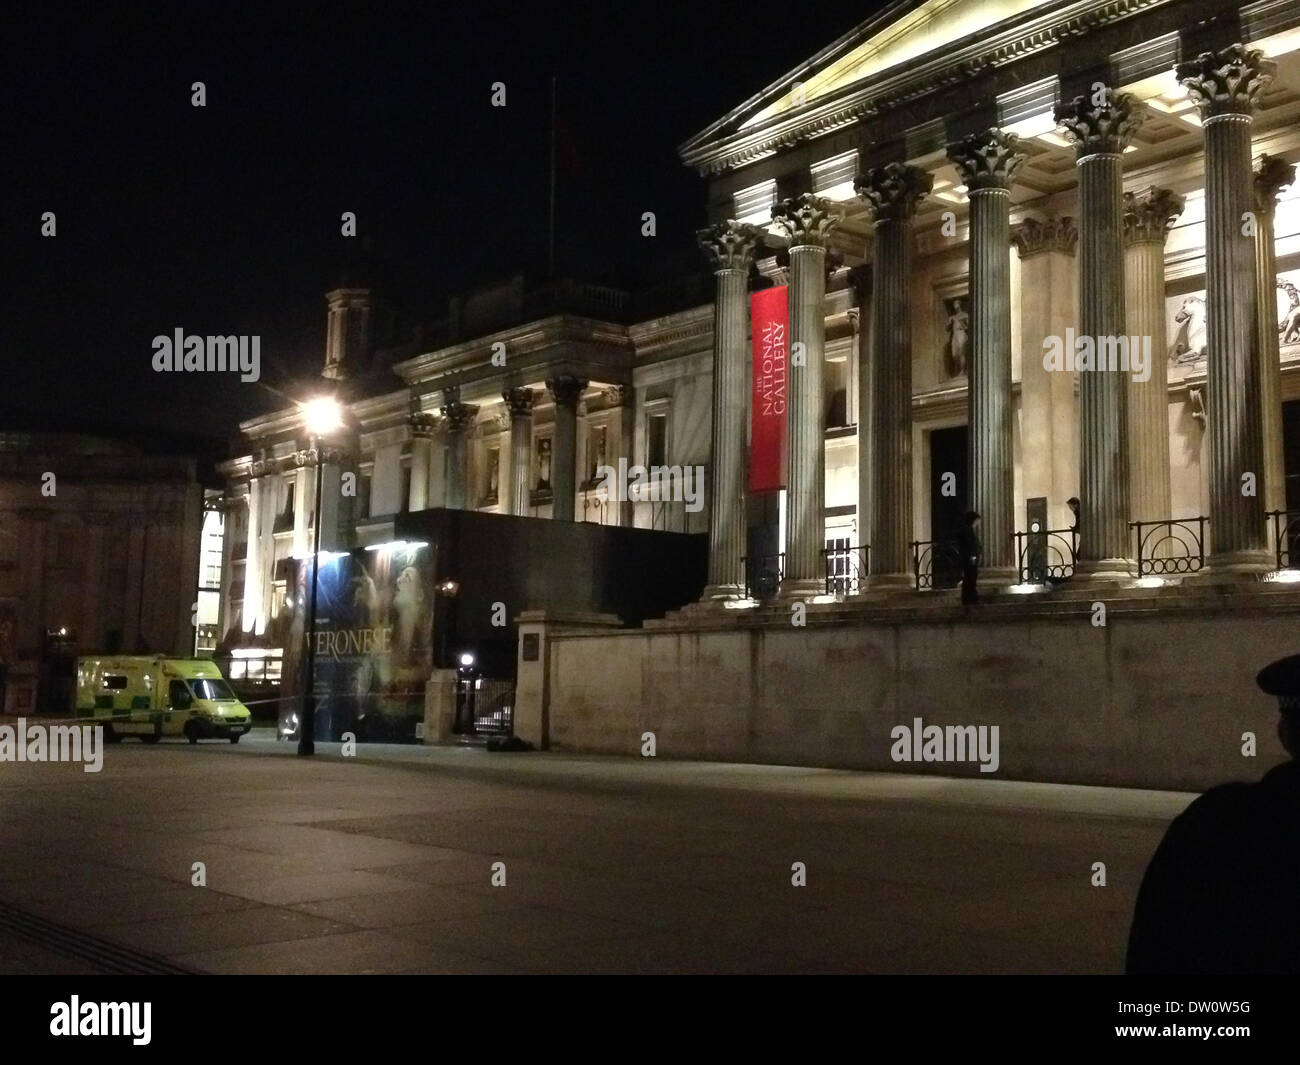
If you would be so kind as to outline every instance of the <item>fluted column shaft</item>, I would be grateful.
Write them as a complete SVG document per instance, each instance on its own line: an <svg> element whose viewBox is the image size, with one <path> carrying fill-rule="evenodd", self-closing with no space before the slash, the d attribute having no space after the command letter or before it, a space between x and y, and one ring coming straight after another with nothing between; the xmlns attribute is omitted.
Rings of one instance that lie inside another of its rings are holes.
<svg viewBox="0 0 1300 1065"><path fill-rule="evenodd" d="M1129 463L1132 519L1140 522L1172 518L1167 380L1164 246L1169 225L1183 211L1184 201L1169 191L1152 187L1141 193L1124 195L1126 315L1128 335L1149 348L1149 377L1145 382L1130 373L1128 389Z"/></svg>
<svg viewBox="0 0 1300 1065"><path fill-rule="evenodd" d="M949 145L948 153L969 191L970 213L969 267L971 302L971 363L968 374L969 467L967 472L970 506L982 516L983 567L1010 575L1015 570L1014 455L1011 355L1010 230L1010 187L1024 159L1016 136L993 128Z"/></svg>
<svg viewBox="0 0 1300 1065"><path fill-rule="evenodd" d="M1177 67L1178 77L1201 110L1204 137L1206 182L1207 402L1210 464L1209 478L1211 570L1247 572L1266 569L1269 563L1263 501L1257 485L1264 475L1261 415L1259 339L1257 335L1257 281L1254 242L1243 229L1245 214L1253 209L1251 158L1252 111L1255 97L1271 79L1272 66L1257 52L1235 45L1218 53L1207 53ZM1255 494L1248 494L1242 485L1248 473L1257 481Z"/></svg>
<svg viewBox="0 0 1300 1065"><path fill-rule="evenodd" d="M864 174L854 183L860 197L872 208L875 240L872 291L873 347L870 369L870 390L872 435L871 528L870 576L872 586L908 586L913 578L910 551L913 515L912 480L912 359L910 319L912 220L917 204L931 190L933 179L927 172L902 164L892 163Z"/></svg>
<svg viewBox="0 0 1300 1065"><path fill-rule="evenodd" d="M555 424L552 469L553 506L552 517L557 520L574 521L575 511L577 445L577 408L579 399L588 382L572 375L564 374L553 377L547 381L547 387L555 401Z"/></svg>
<svg viewBox="0 0 1300 1065"><path fill-rule="evenodd" d="M1080 515L1079 572L1098 578L1125 578L1131 576L1130 495L1128 459L1128 386L1126 370L1117 366L1113 370L1100 355L1104 339L1127 337L1124 283L1122 152L1142 119L1140 107L1133 98L1104 87L1057 110L1056 119L1076 146L1079 199L1079 335L1092 341L1096 357L1092 369L1080 369Z"/></svg>
<svg viewBox="0 0 1300 1065"><path fill-rule="evenodd" d="M466 509L468 493L468 461L467 434L474 421L478 407L451 400L441 408L445 430L447 467L446 472L446 507L453 509Z"/></svg>
<svg viewBox="0 0 1300 1065"><path fill-rule="evenodd" d="M856 346L853 356L856 360L857 413L856 420L857 466L857 537L855 546L870 545L872 533L872 479L875 463L872 454L871 417L871 354L873 270L869 264L855 268L850 274L858 316L858 324L855 336Z"/></svg>
<svg viewBox="0 0 1300 1065"><path fill-rule="evenodd" d="M431 413L418 412L411 415L409 420L411 433L411 474L407 505L411 513L430 507L429 492L433 447L433 438L436 431L436 423Z"/></svg>
<svg viewBox="0 0 1300 1065"><path fill-rule="evenodd" d="M1294 183L1297 168L1276 157L1265 155L1260 157L1254 172L1254 192L1257 226L1255 245L1257 292L1258 334L1260 342L1260 401L1264 475L1262 493L1265 512L1287 509L1280 372L1280 346L1277 317L1276 288L1275 211L1279 190Z"/></svg>
<svg viewBox="0 0 1300 1065"><path fill-rule="evenodd" d="M773 218L790 239L790 360L788 384L787 445L787 542L782 596L800 596L824 592L825 578L822 553L825 547L825 416L824 378L826 241L839 220L829 213L830 203L807 194L781 204ZM800 349L803 353L802 365L797 360Z"/></svg>
<svg viewBox="0 0 1300 1065"><path fill-rule="evenodd" d="M708 575L702 601L736 598L744 594L745 581L742 569L745 546L745 450L751 370L747 354L747 281L754 248L761 232L755 227L729 222L699 232L699 243L712 262L716 281L712 384L711 475L708 491L709 515L709 548Z"/></svg>
<svg viewBox="0 0 1300 1065"><path fill-rule="evenodd" d="M531 388L516 388L503 392L503 397L510 414L510 456L508 513L519 516L527 516L531 508L531 479L533 410L536 394Z"/></svg>

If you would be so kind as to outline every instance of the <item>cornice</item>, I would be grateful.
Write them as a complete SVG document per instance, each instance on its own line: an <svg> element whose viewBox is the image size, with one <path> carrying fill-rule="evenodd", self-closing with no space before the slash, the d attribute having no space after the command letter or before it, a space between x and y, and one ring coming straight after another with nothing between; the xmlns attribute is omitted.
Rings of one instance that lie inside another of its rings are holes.
<svg viewBox="0 0 1300 1065"><path fill-rule="evenodd" d="M942 88L970 80L983 71L1004 66L1126 18L1176 2L1172 0L1077 0L1053 11L1038 13L993 35L970 35L963 44L941 50L857 87L847 87L834 96L797 113L776 116L757 127L710 137L708 130L678 148L684 164L695 167L702 176L711 176L746 165L800 142L817 138L866 118L900 107ZM796 78L789 76L727 117L724 126L759 108L764 100L778 99ZM853 41L850 48L869 39L865 35ZM806 66L796 73L807 75Z"/></svg>

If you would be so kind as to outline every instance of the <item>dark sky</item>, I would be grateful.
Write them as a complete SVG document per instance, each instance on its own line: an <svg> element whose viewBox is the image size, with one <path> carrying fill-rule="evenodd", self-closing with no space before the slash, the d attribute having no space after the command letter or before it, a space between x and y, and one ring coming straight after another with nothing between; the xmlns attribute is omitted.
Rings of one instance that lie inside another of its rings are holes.
<svg viewBox="0 0 1300 1065"><path fill-rule="evenodd" d="M704 218L705 184L675 156L678 144L853 26L878 3L501 3L479 0L458 13L441 3L404 7L268 5L256 16L177 4L140 14L64 14L48 3L6 23L6 61L0 65L3 275L0 341L7 386L0 407L32 409L68 427L82 420L199 431L226 439L240 418L280 404L269 391L230 375L154 373L151 338L173 332L261 335L263 380L278 385L317 368L323 355L326 289L337 279L348 243L339 233L341 211L352 210L382 265L390 293L415 319L440 317L449 295L520 272L536 277L545 271L550 77L558 77L560 116L567 135L559 194L560 272L632 284L656 260L687 250ZM639 236L640 215L655 210L660 234L654 241ZM49 209L57 215L57 237L40 237L40 215ZM489 107L493 81L507 84L507 108ZM207 108L190 106L191 82L206 82Z"/></svg>

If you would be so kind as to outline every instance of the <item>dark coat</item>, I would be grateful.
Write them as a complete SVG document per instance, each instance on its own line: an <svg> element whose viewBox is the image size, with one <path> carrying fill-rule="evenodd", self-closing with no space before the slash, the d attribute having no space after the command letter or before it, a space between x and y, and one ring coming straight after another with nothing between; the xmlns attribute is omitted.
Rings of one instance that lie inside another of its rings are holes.
<svg viewBox="0 0 1300 1065"><path fill-rule="evenodd" d="M959 548L961 553L963 565L971 564L972 559L978 559L982 550L981 542L974 527L968 524L963 524L960 529L958 539Z"/></svg>
<svg viewBox="0 0 1300 1065"><path fill-rule="evenodd" d="M1215 974L1300 973L1300 763L1291 761L1273 768L1257 784L1224 784L1203 794L1171 823L1148 868L1139 892L1128 946L1127 971L1131 974Z"/></svg>

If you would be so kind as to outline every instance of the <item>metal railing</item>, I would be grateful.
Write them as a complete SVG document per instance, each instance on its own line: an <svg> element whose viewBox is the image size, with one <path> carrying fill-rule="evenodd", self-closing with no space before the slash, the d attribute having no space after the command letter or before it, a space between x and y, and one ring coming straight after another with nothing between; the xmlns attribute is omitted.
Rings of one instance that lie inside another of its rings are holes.
<svg viewBox="0 0 1300 1065"><path fill-rule="evenodd" d="M955 540L912 541L913 567L916 590L934 590L954 587L962 581L962 557L960 543Z"/></svg>
<svg viewBox="0 0 1300 1065"><path fill-rule="evenodd" d="M1272 540L1274 545L1277 568L1281 570L1300 566L1300 511L1273 511L1266 514L1272 525Z"/></svg>
<svg viewBox="0 0 1300 1065"><path fill-rule="evenodd" d="M604 525L610 523L611 508L608 499L595 495L583 495L582 500L582 521Z"/></svg>
<svg viewBox="0 0 1300 1065"><path fill-rule="evenodd" d="M1128 522L1129 528L1135 530L1138 576L1196 573L1205 565L1205 530L1210 520L1205 515L1194 518L1139 522Z"/></svg>
<svg viewBox="0 0 1300 1065"><path fill-rule="evenodd" d="M775 597L779 590L784 577L785 555L781 554L746 557L741 559L744 569L746 596L753 599L764 600Z"/></svg>
<svg viewBox="0 0 1300 1065"><path fill-rule="evenodd" d="M869 571L869 545L848 548L827 548L822 552L826 595L850 596L858 594L864 587Z"/></svg>
<svg viewBox="0 0 1300 1065"><path fill-rule="evenodd" d="M513 711L515 699L515 685L513 681L480 678L460 678L457 683L456 713L453 731L459 734L472 736L491 735L511 735L513 731Z"/></svg>
<svg viewBox="0 0 1300 1065"><path fill-rule="evenodd" d="M1022 584L1043 584L1064 582L1074 575L1078 552L1078 528L1052 530L1032 529L1028 532L1015 532L1019 579Z"/></svg>

